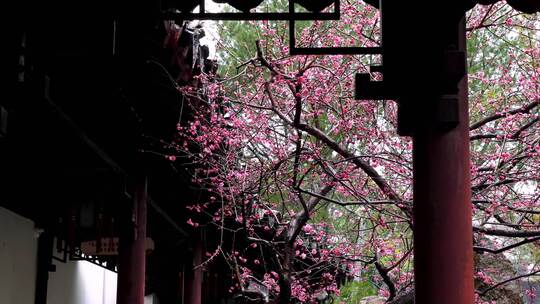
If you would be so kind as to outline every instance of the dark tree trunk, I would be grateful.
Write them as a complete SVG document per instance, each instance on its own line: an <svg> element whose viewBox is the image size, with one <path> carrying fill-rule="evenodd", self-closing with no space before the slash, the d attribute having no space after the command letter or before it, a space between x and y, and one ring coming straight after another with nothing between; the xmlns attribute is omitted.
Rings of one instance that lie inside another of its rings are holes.
<svg viewBox="0 0 540 304"><path fill-rule="evenodd" d="M280 277L280 283L279 281L280 289L279 304L289 304L291 301L292 292L291 289L291 272L292 262L294 258L294 243L287 242L284 252L284 257L282 274L281 272Z"/></svg>

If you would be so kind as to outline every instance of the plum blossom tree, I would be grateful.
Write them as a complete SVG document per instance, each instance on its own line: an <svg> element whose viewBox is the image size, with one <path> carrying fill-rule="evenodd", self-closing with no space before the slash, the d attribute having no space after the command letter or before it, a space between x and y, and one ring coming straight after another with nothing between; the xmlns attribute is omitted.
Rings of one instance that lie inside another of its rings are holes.
<svg viewBox="0 0 540 304"><path fill-rule="evenodd" d="M200 90L187 86L182 88L193 116L179 125L171 161L181 157L187 159L195 183L209 192L208 199L192 203L188 208L193 215L187 223L195 228L215 231L219 236L214 244L207 244L209 263L222 258L230 265L234 283L230 291L254 302L293 303L321 303L335 299L346 302L352 300L340 295L340 287L360 282L369 282L363 289L402 304L413 293L412 259L412 190L411 139L396 136L396 104L392 101L354 100L354 73L368 71L368 66L381 60L376 56L289 56L287 25L279 22L243 23L242 38L237 35L236 25L224 22L220 41L222 73L203 73L198 77L205 83L203 99ZM475 251L479 254L499 255L514 261L519 270L514 276L497 281L481 269L477 270L477 280L483 282L477 290L477 303L491 303L490 292L512 281L539 275L540 207L540 140L538 110L540 103L540 21L537 15L523 15L502 2L474 8L467 16L469 58L472 171ZM338 22L300 23L297 29L299 44L313 46L377 46L380 41L379 15L376 9L359 1L342 1L342 19Z"/></svg>

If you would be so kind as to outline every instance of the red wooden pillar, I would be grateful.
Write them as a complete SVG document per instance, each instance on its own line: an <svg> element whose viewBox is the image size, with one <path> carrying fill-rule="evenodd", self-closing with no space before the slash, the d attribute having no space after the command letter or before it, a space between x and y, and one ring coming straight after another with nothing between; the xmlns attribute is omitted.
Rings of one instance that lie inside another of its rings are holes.
<svg viewBox="0 0 540 304"><path fill-rule="evenodd" d="M445 132L429 130L417 133L413 138L414 178L414 247L415 279L415 304L473 304L473 280L472 219L470 172L468 97L467 77L465 76L459 84L459 123L457 127ZM465 34L463 22L460 33L460 50L465 50Z"/></svg>
<svg viewBox="0 0 540 304"><path fill-rule="evenodd" d="M37 259L36 273L35 296L35 304L47 304L47 296L49 275L49 271L54 267L51 263L52 259L53 241L53 236L47 227L40 235L38 240Z"/></svg>
<svg viewBox="0 0 540 304"><path fill-rule="evenodd" d="M189 265L190 269L186 271L190 274L186 277L185 300L185 304L202 304L202 287L203 277L202 268L197 266L201 265L202 261L202 242L198 240L194 247L193 252L192 265ZM198 267L195 269L193 268Z"/></svg>
<svg viewBox="0 0 540 304"><path fill-rule="evenodd" d="M141 172L136 176L135 187L135 192L133 198L133 208L131 220L133 230L129 229L121 235L120 243L119 258L117 292L117 304L144 304L145 282L146 250L146 233L147 211L147 180L146 175Z"/></svg>

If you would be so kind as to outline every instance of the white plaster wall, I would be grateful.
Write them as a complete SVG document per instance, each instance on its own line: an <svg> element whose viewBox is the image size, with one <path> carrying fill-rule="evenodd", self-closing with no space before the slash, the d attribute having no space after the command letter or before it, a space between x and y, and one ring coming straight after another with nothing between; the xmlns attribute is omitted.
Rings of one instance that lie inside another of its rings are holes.
<svg viewBox="0 0 540 304"><path fill-rule="evenodd" d="M49 274L48 291L48 295L47 304L116 304L117 279L117 274L88 262L84 261L71 261L67 263L62 263L55 260L56 268L56 272ZM153 295L145 297L145 304L157 304L158 302Z"/></svg>
<svg viewBox="0 0 540 304"><path fill-rule="evenodd" d="M150 294L152 295L145 296L144 300L144 304L158 304L158 302L157 298L154 294Z"/></svg>
<svg viewBox="0 0 540 304"><path fill-rule="evenodd" d="M34 304L37 254L37 238L32 221L18 215L4 208L0 207L0 304Z"/></svg>
<svg viewBox="0 0 540 304"><path fill-rule="evenodd" d="M116 304L116 288L117 274L93 264L85 261L70 261L66 263L55 261L56 271L49 274L48 292L47 303L50 304Z"/></svg>
<svg viewBox="0 0 540 304"><path fill-rule="evenodd" d="M30 220L1 207L0 208L0 304L34 304L37 256L38 235L34 228L34 223ZM71 261L67 263L53 261L56 266L56 272L49 272L47 304L116 304L116 294L117 274L91 263L83 261ZM144 303L156 304L157 302L153 296L147 296Z"/></svg>

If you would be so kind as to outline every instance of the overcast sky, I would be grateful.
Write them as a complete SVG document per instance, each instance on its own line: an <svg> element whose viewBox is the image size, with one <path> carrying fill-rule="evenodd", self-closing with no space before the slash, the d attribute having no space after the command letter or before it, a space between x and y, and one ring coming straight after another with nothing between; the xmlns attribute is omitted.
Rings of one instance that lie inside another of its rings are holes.
<svg viewBox="0 0 540 304"><path fill-rule="evenodd" d="M205 20L203 23L206 36L201 40L201 44L208 46L210 51L210 59L216 59L216 44L218 39L219 39L217 31L217 24L215 21L211 21ZM225 6L222 4L218 4L214 2L209 0L205 0L206 11L211 12L217 12L221 10Z"/></svg>

